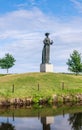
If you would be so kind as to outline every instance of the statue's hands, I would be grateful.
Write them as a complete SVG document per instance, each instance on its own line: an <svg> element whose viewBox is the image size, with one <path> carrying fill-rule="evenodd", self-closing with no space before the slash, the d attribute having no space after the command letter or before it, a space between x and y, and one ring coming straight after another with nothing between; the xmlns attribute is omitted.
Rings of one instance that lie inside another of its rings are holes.
<svg viewBox="0 0 82 130"><path fill-rule="evenodd" d="M52 45L53 44L53 40L51 40L50 44Z"/></svg>

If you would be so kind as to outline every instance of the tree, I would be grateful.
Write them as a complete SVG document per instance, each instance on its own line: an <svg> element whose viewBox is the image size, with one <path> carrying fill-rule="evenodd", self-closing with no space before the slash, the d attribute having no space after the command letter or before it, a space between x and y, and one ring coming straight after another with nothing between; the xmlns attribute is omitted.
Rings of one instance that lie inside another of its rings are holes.
<svg viewBox="0 0 82 130"><path fill-rule="evenodd" d="M67 63L68 67L68 70L72 71L70 72L75 72L76 75L80 73L78 72L82 72L82 68L81 55L77 50L74 50L72 54L70 56L70 60L69 58Z"/></svg>
<svg viewBox="0 0 82 130"><path fill-rule="evenodd" d="M82 130L82 113L73 113L75 114L71 114L69 115L69 119L68 119L70 126L71 124L72 130Z"/></svg>
<svg viewBox="0 0 82 130"><path fill-rule="evenodd" d="M0 60L0 67L3 69L7 69L7 73L8 73L8 69L12 67L13 66L15 61L16 61L13 56L8 53L4 55L6 56L5 57L1 59Z"/></svg>
<svg viewBox="0 0 82 130"><path fill-rule="evenodd" d="M15 130L15 128L12 124L8 123L4 123L3 121L0 125L0 130Z"/></svg>

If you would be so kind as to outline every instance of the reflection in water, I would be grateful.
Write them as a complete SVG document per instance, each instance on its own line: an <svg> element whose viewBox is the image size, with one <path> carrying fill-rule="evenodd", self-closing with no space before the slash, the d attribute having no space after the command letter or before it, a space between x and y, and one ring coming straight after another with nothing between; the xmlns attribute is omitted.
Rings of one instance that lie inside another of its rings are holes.
<svg viewBox="0 0 82 130"><path fill-rule="evenodd" d="M15 127L11 124L13 123L9 123L9 119L8 116L6 122L1 122L0 125L0 130L15 130ZM12 115L12 117L13 117L13 116Z"/></svg>
<svg viewBox="0 0 82 130"><path fill-rule="evenodd" d="M14 126L10 123L6 123L2 122L0 126L0 130L15 130Z"/></svg>
<svg viewBox="0 0 82 130"><path fill-rule="evenodd" d="M68 118L70 124L71 124L73 130L82 130L82 113L73 113L75 114L70 114L69 116L69 120Z"/></svg>
<svg viewBox="0 0 82 130"><path fill-rule="evenodd" d="M41 122L43 125L43 130L50 130L50 124L54 123L54 117L41 117Z"/></svg>
<svg viewBox="0 0 82 130"><path fill-rule="evenodd" d="M54 116L52 116L40 117L40 112L39 115L39 119L37 115L37 117L16 117L15 118L14 113L12 113L12 117L0 117L0 130L82 130L82 113L66 114L66 116L64 110L62 115ZM55 121L54 123L54 119L55 117Z"/></svg>

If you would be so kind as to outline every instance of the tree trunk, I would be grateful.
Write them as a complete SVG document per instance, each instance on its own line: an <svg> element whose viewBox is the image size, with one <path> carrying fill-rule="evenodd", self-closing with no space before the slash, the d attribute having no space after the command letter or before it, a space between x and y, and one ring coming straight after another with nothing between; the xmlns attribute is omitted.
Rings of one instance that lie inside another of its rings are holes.
<svg viewBox="0 0 82 130"><path fill-rule="evenodd" d="M8 67L7 69L7 75L8 73Z"/></svg>
<svg viewBox="0 0 82 130"><path fill-rule="evenodd" d="M80 73L76 72L76 76Z"/></svg>

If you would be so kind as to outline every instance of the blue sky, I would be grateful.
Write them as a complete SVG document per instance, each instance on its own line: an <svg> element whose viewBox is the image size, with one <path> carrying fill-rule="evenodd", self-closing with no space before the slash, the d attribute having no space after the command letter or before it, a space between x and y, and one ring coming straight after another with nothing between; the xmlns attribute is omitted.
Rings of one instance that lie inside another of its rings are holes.
<svg viewBox="0 0 82 130"><path fill-rule="evenodd" d="M10 69L10 73L16 73L35 72L39 72L40 68L42 51L43 45L43 41L45 32L49 32L50 33L50 37L54 42L54 43L51 47L50 61L54 66L54 72L68 72L66 63L69 56L73 51L74 50L78 50L81 54L82 52L82 0L0 0L0 58L4 57L5 53L9 53L13 55L15 57L16 61L15 66L14 66ZM5 73L6 71L0 69L0 73Z"/></svg>

